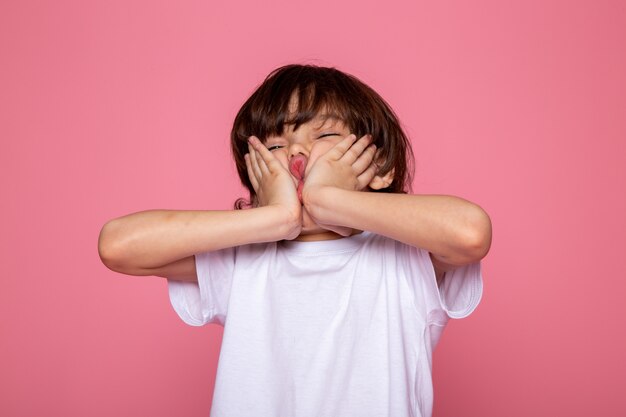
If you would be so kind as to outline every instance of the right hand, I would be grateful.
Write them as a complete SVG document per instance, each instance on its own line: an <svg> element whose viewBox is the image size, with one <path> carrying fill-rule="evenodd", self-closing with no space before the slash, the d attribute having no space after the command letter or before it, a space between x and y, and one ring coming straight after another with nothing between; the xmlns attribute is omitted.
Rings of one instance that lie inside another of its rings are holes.
<svg viewBox="0 0 626 417"><path fill-rule="evenodd" d="M251 136L248 141L249 152L244 156L247 168L248 175L257 197L259 207L264 206L276 206L282 208L285 213L285 220L296 224L284 239L291 240L300 235L302 224L302 207L297 194L297 190L291 175L258 138Z"/></svg>

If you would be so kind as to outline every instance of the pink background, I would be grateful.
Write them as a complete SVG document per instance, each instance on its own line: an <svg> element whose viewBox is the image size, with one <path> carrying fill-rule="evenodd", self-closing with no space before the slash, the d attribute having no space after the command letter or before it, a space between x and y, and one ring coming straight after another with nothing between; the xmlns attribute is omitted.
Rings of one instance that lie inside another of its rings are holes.
<svg viewBox="0 0 626 417"><path fill-rule="evenodd" d="M358 76L382 94L395 108L411 137L417 158L416 193L454 194L478 203L492 216L493 246L483 265L485 287L482 303L470 318L450 322L434 358L435 416L622 416L626 414L626 235L626 8L622 1L403 1L297 2L27 1L0 2L0 177L2 193L0 254L2 268L0 366L0 416L208 416L222 329L214 325L196 328L185 325L171 309L164 278L123 276L106 269L97 255L97 237L103 224L114 217L149 209L227 209L242 194L229 153L228 135L235 112L266 74L279 65L300 61L332 65Z"/></svg>

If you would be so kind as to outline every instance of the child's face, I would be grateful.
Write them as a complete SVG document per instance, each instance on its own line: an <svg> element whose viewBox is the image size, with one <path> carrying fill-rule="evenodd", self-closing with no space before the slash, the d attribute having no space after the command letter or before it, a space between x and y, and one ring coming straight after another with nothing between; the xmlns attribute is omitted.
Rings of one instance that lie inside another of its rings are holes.
<svg viewBox="0 0 626 417"><path fill-rule="evenodd" d="M306 156L308 160L305 172L305 178L311 167L316 160L351 133L342 121L332 118L324 118L318 115L318 118L304 124L300 125L296 131L293 130L293 125L285 125L283 135L268 137L265 142L266 146L283 165L288 171L288 165L290 158L301 153ZM294 180L297 186L297 180L294 176Z"/></svg>
<svg viewBox="0 0 626 417"><path fill-rule="evenodd" d="M297 130L293 131L293 125L285 125L282 135L269 137L264 142L266 146L280 163L289 171L289 162L292 157L301 153L307 157L307 164L304 176L305 183L308 172L317 159L346 137L351 134L350 130L346 127L342 121L332 118L319 117L299 126ZM302 232L298 240L322 240L335 238L339 236L315 224L303 206L303 219ZM299 180L291 174L296 188Z"/></svg>

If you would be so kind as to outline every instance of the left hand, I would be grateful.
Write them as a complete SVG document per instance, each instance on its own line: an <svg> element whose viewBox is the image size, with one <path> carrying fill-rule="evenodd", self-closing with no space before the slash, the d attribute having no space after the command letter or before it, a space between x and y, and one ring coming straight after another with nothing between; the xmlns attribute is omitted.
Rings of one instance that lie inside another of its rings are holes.
<svg viewBox="0 0 626 417"><path fill-rule="evenodd" d="M325 187L334 187L352 191L360 191L368 185L376 174L378 168L374 161L376 147L372 142L372 135L365 135L357 141L356 135L352 134L342 140L315 161L311 167L307 166L302 194L302 198L305 205L313 199L316 192ZM343 236L350 235L353 229L334 225L324 225L322 220L313 218L320 226L333 231Z"/></svg>

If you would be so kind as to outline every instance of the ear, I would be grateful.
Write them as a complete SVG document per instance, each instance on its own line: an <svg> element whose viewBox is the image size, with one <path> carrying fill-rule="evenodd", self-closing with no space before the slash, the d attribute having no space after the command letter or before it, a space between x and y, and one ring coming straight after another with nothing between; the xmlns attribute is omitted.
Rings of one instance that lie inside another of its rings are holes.
<svg viewBox="0 0 626 417"><path fill-rule="evenodd" d="M368 185L372 189L377 190L385 188L389 186L393 181L395 169L393 169L385 175L381 177L381 176L377 175L372 179Z"/></svg>

